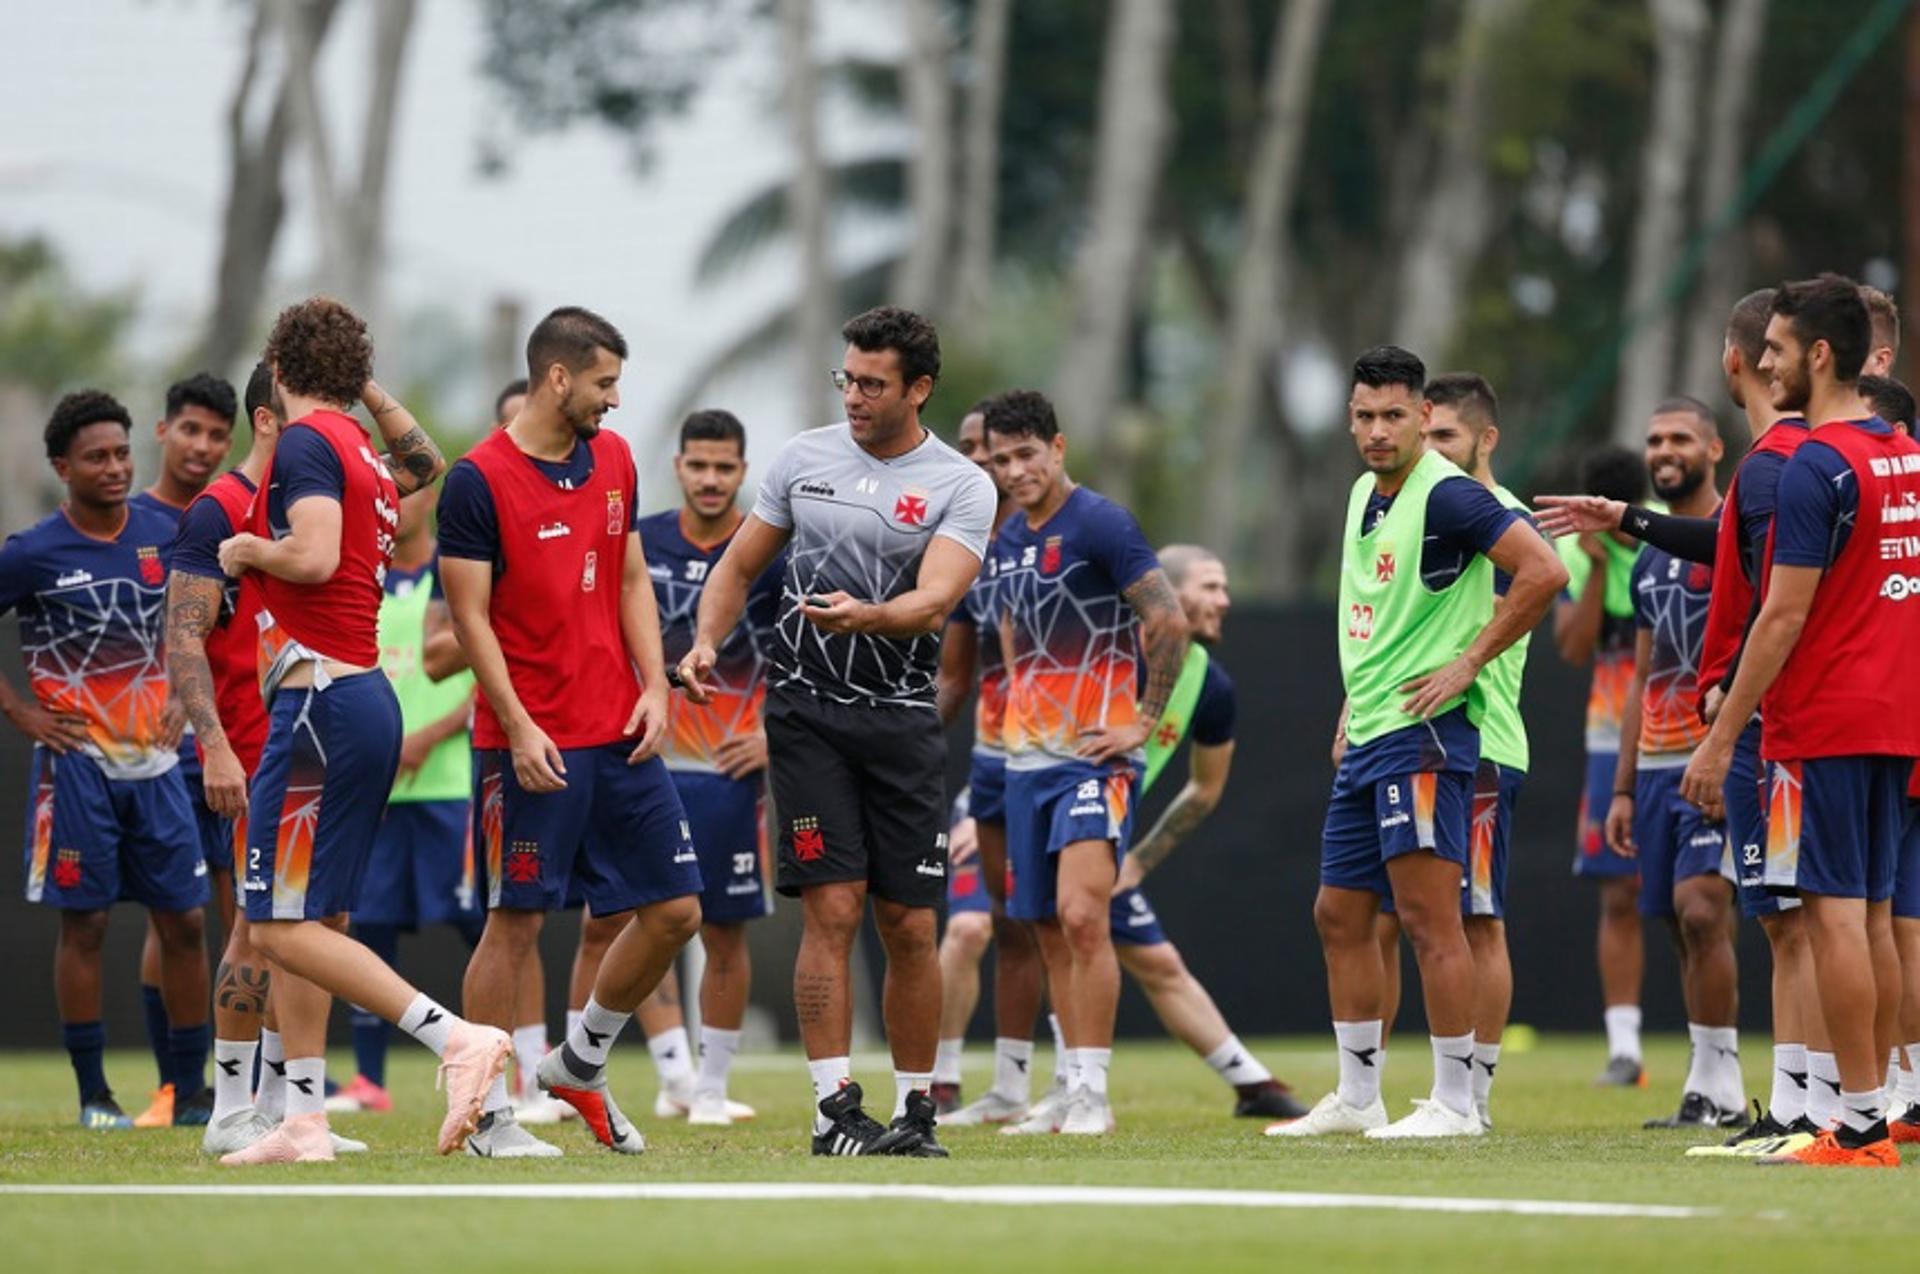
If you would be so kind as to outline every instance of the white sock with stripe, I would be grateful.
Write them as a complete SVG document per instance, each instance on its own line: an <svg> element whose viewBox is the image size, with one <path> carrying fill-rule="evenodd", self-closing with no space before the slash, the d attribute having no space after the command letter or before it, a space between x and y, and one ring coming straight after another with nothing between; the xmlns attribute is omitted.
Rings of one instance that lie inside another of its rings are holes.
<svg viewBox="0 0 1920 1274"><path fill-rule="evenodd" d="M808 1065L814 1093L815 1107L813 1118L813 1130L816 1135L824 1134L831 1126L831 1122L818 1110L818 1104L835 1095L850 1080L851 1068L850 1057L841 1056L821 1059L810 1059Z"/></svg>

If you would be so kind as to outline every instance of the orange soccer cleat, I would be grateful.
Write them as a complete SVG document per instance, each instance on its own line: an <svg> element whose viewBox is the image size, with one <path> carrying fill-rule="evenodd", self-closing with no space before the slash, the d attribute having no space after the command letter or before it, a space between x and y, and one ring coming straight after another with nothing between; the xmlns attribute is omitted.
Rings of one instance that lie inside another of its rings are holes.
<svg viewBox="0 0 1920 1274"><path fill-rule="evenodd" d="M149 1106L132 1121L135 1128L160 1128L173 1126L175 1094L174 1085L168 1083L155 1090L152 1095Z"/></svg>
<svg viewBox="0 0 1920 1274"><path fill-rule="evenodd" d="M1890 1136L1856 1148L1842 1146L1833 1130L1822 1130L1812 1143L1800 1149L1782 1154L1757 1157L1755 1162L1765 1165L1797 1165L1802 1166L1899 1168L1901 1157Z"/></svg>

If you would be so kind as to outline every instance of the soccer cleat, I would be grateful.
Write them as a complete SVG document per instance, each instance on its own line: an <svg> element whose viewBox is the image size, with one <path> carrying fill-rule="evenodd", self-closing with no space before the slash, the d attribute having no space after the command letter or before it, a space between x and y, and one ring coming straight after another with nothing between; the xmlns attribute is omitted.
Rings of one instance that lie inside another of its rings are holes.
<svg viewBox="0 0 1920 1274"><path fill-rule="evenodd" d="M250 1106L230 1112L218 1120L209 1122L203 1135L201 1146L203 1152L212 1155L226 1155L246 1148L271 1132L274 1126L271 1121Z"/></svg>
<svg viewBox="0 0 1920 1274"><path fill-rule="evenodd" d="M1769 1112L1763 1109L1757 1099L1753 1103L1756 1117L1746 1127L1732 1134L1719 1144L1694 1146L1687 1149L1686 1157L1745 1157L1763 1153L1777 1153L1782 1139L1795 1135L1793 1129L1775 1120Z"/></svg>
<svg viewBox="0 0 1920 1274"><path fill-rule="evenodd" d="M1649 1084L1641 1061L1623 1056L1611 1057L1601 1075L1594 1081L1597 1086L1609 1086L1645 1088Z"/></svg>
<svg viewBox="0 0 1920 1274"><path fill-rule="evenodd" d="M1795 1150L1760 1156L1754 1159L1754 1163L1770 1166L1862 1167L1895 1168L1900 1167L1900 1155L1890 1136L1884 1136L1859 1147L1849 1147L1842 1144L1833 1130L1822 1130L1810 1143Z"/></svg>
<svg viewBox="0 0 1920 1274"><path fill-rule="evenodd" d="M1301 1118L1269 1124L1263 1134L1272 1137L1299 1137L1367 1133L1389 1125L1384 1105L1377 1097L1367 1108L1357 1108L1342 1102L1336 1090L1327 1094Z"/></svg>
<svg viewBox="0 0 1920 1274"><path fill-rule="evenodd" d="M1475 1137L1484 1135L1485 1130L1477 1114L1456 1112L1437 1100L1415 1100L1412 1114L1392 1123L1367 1130L1364 1135L1370 1139L1432 1139L1454 1137Z"/></svg>
<svg viewBox="0 0 1920 1274"><path fill-rule="evenodd" d="M950 1113L940 1115L938 1121L941 1126L959 1127L1013 1124L1027 1117L1030 1109L1026 1103L1014 1101L990 1089L984 1096Z"/></svg>
<svg viewBox="0 0 1920 1274"><path fill-rule="evenodd" d="M1288 1086L1275 1080L1268 1080L1257 1084L1237 1086L1237 1094L1233 1115L1238 1118L1295 1119L1305 1116L1308 1112L1294 1097Z"/></svg>
<svg viewBox="0 0 1920 1274"><path fill-rule="evenodd" d="M1000 1127L1001 1135L1023 1135L1056 1132L1064 1116L1068 1097L1064 1079L1056 1076L1048 1090L1038 1102L1034 1102L1024 1118Z"/></svg>
<svg viewBox="0 0 1920 1274"><path fill-rule="evenodd" d="M324 1112L287 1118L263 1136L242 1149L222 1156L220 1163L226 1166L248 1166L300 1162L331 1162L336 1154Z"/></svg>
<svg viewBox="0 0 1920 1274"><path fill-rule="evenodd" d="M1909 1104L1904 1112L1889 1119L1890 1138L1897 1144L1920 1144L1920 1104Z"/></svg>
<svg viewBox="0 0 1920 1274"><path fill-rule="evenodd" d="M1094 1136L1109 1136L1115 1129L1116 1123L1110 1104L1106 1096L1093 1093L1090 1089L1083 1086L1075 1091L1070 1097L1063 1117L1056 1131L1063 1135Z"/></svg>
<svg viewBox="0 0 1920 1274"><path fill-rule="evenodd" d="M732 1125L733 1119L727 1108L728 1103L723 1093L710 1091L696 1092L688 1112L687 1121L690 1126L727 1127Z"/></svg>
<svg viewBox="0 0 1920 1274"><path fill-rule="evenodd" d="M159 1128L172 1126L175 1097L174 1085L167 1083L152 1092L149 1106L131 1121L134 1128Z"/></svg>
<svg viewBox="0 0 1920 1274"><path fill-rule="evenodd" d="M1702 1094L1689 1092L1684 1095L1679 1110L1672 1116L1648 1120L1643 1123L1643 1129L1720 1128L1737 1127L1742 1116L1738 1110L1723 1109Z"/></svg>
<svg viewBox="0 0 1920 1274"><path fill-rule="evenodd" d="M655 1119L670 1120L686 1118L690 1112L694 1096L692 1076L675 1082L663 1084L657 1093L653 1111Z"/></svg>
<svg viewBox="0 0 1920 1274"><path fill-rule="evenodd" d="M392 1099L385 1088L362 1075L356 1074L351 1082L326 1099L325 1108L328 1113L389 1113L392 1109Z"/></svg>
<svg viewBox="0 0 1920 1274"><path fill-rule="evenodd" d="M565 1103L541 1093L536 1086L529 1092L515 1097L513 1106L516 1121L523 1125L555 1125L566 1119L578 1117L578 1113Z"/></svg>
<svg viewBox="0 0 1920 1274"><path fill-rule="evenodd" d="M84 1100L81 1107L79 1122L82 1127L92 1131L109 1131L131 1129L134 1124L117 1102L109 1090Z"/></svg>
<svg viewBox="0 0 1920 1274"><path fill-rule="evenodd" d="M477 1129L467 1138L466 1152L470 1156L492 1158L532 1158L561 1157L564 1153L560 1147L541 1140L519 1125L511 1108L482 1114Z"/></svg>
<svg viewBox="0 0 1920 1274"><path fill-rule="evenodd" d="M542 1090L575 1109L598 1142L617 1153L638 1155L645 1152L644 1138L616 1104L609 1090L604 1069L590 1081L582 1081L566 1068L561 1049L545 1054L536 1073Z"/></svg>
<svg viewBox="0 0 1920 1274"><path fill-rule="evenodd" d="M861 1104L863 1093L858 1083L847 1081L842 1084L838 1091L818 1104L819 1113L830 1122L826 1131L813 1134L811 1145L814 1156L855 1156L884 1153L876 1147L890 1135L890 1130L865 1113Z"/></svg>
<svg viewBox="0 0 1920 1274"><path fill-rule="evenodd" d="M958 1110L962 1104L961 1093L961 1085L957 1083L934 1082L930 1085L929 1095L933 1098L938 1116L945 1116Z"/></svg>
<svg viewBox="0 0 1920 1274"><path fill-rule="evenodd" d="M477 1125L485 1095L495 1079L502 1074L513 1049L510 1038L501 1029L456 1020L450 1030L438 1077L447 1092L447 1112L440 1129L437 1144L441 1155L456 1153Z"/></svg>
<svg viewBox="0 0 1920 1274"><path fill-rule="evenodd" d="M214 1094L210 1088L204 1087L186 1098L177 1098L174 1104L173 1117L173 1127L204 1127L209 1123L214 1107Z"/></svg>
<svg viewBox="0 0 1920 1274"><path fill-rule="evenodd" d="M342 1136L336 1132L329 1131L330 1143L335 1154L357 1154L366 1153L368 1149L367 1143Z"/></svg>
<svg viewBox="0 0 1920 1274"><path fill-rule="evenodd" d="M937 1118L936 1106L930 1094L910 1090L906 1097L904 1112L892 1121L883 1137L866 1150L870 1154L903 1157L948 1158L950 1153L937 1142L935 1133Z"/></svg>

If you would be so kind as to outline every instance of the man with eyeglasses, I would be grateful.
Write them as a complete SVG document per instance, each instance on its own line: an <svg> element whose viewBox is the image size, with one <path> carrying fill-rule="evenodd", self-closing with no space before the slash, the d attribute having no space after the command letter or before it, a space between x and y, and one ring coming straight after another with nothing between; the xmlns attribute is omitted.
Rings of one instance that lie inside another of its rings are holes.
<svg viewBox="0 0 1920 1274"><path fill-rule="evenodd" d="M788 550L764 714L772 789L780 823L777 888L802 900L803 934L794 977L795 1002L818 1105L811 1148L816 1155L946 1156L934 1135L935 1108L930 1093L941 1005L935 917L946 887L945 747L935 702L941 630L978 574L997 502L992 482L978 467L936 438L918 419L940 372L939 340L932 325L912 312L886 306L854 317L841 331L848 347L833 378L847 412L847 422L801 433L777 454L749 516L706 580L692 646L675 671L692 700L706 701L719 644L740 618L750 586L785 546ZM870 893L889 964L883 1014L895 1065L896 1105L890 1128L867 1116L850 1073L851 1010L850 957Z"/></svg>

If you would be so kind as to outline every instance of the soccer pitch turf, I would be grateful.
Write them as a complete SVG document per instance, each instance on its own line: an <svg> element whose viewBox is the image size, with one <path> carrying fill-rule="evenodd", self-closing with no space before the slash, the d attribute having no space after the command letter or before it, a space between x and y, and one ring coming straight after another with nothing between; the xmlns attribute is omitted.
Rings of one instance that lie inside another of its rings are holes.
<svg viewBox="0 0 1920 1274"><path fill-rule="evenodd" d="M306 1167L225 1170L198 1153L199 1129L94 1134L79 1129L63 1054L0 1054L0 1227L12 1270L336 1270L345 1265L413 1270L762 1269L1149 1270L1317 1267L1486 1271L1509 1266L1806 1269L1877 1259L1904 1268L1920 1231L1920 1171L1808 1170L1683 1157L1700 1135L1641 1131L1640 1122L1677 1105L1685 1041L1651 1039L1648 1090L1596 1089L1590 1082L1604 1057L1599 1039L1560 1036L1502 1059L1490 1138L1434 1144L1263 1139L1258 1121L1229 1119L1230 1094L1201 1063L1172 1043L1122 1043L1112 1073L1120 1130L1112 1139L1004 1138L986 1130L945 1130L951 1161L813 1159L806 1150L806 1072L797 1054L745 1056L732 1088L761 1118L730 1130L640 1119L649 1151L638 1159L604 1153L577 1123L546 1131L568 1151L561 1160L499 1162L431 1153L441 1107L427 1056L398 1042L392 1068L393 1114L335 1117L336 1129L370 1142L370 1153ZM1261 1055L1311 1102L1333 1081L1330 1040L1256 1040ZM1425 1087L1429 1054L1422 1036L1403 1035L1388 1070L1388 1108L1397 1117ZM630 1042L615 1055L613 1081L629 1112L649 1111L656 1084L645 1051ZM108 1059L126 1105L137 1110L151 1059L123 1051ZM882 1057L855 1063L881 1115L893 1088ZM808 1186L812 1198L740 1197L702 1184ZM259 1189L259 1195L163 1196L119 1191L137 1187ZM970 1096L985 1088L991 1059L977 1048L966 1059ZM1763 1037L1747 1040L1749 1084L1765 1078ZM1018 1203L1025 1191L1085 1187L1069 1201ZM926 1187L919 1197L859 1196L859 1187ZM456 1196L468 1187L529 1187L514 1197ZM119 1187L93 1194L23 1193L62 1186ZM1628 1205L1603 1215L1582 1215L1566 1203ZM352 1189L339 1197L275 1193L311 1187ZM1127 1195L1126 1190L1209 1192L1203 1196ZM1486 1210L1496 1200L1551 1206ZM333 1056L333 1074L350 1074L350 1058Z"/></svg>

